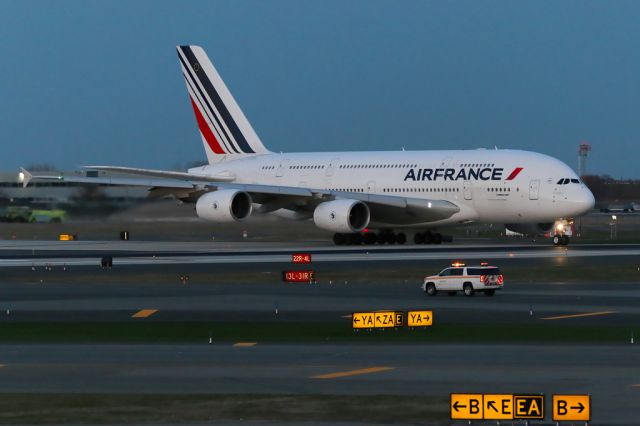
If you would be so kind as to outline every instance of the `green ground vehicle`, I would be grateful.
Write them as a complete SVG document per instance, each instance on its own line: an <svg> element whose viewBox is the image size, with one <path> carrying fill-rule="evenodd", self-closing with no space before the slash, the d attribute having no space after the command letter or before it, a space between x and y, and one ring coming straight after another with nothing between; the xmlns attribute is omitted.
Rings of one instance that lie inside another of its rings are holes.
<svg viewBox="0 0 640 426"><path fill-rule="evenodd" d="M0 222L21 223L41 222L45 223L50 222L61 222L67 220L67 215L66 211L58 209L53 209L49 210L43 209L35 210L27 206L11 206L0 209Z"/></svg>

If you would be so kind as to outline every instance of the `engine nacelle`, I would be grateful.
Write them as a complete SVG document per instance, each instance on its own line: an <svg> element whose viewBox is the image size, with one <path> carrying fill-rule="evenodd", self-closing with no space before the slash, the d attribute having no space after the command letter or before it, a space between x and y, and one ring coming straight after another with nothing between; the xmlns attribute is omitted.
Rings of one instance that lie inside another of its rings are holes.
<svg viewBox="0 0 640 426"><path fill-rule="evenodd" d="M196 205L196 210L198 217L215 222L224 223L244 220L251 215L252 209L252 199L248 193L241 191L229 189L225 189L207 193L198 198Z"/></svg>
<svg viewBox="0 0 640 426"><path fill-rule="evenodd" d="M505 224L506 229L510 231L525 235L535 236L547 233L547 232L551 231L554 226L554 223L524 223L522 224Z"/></svg>
<svg viewBox="0 0 640 426"><path fill-rule="evenodd" d="M314 211L313 218L315 223L319 228L339 233L353 233L360 232L368 226L370 219L370 212L368 206L364 203L358 200L343 199L324 202L318 205Z"/></svg>

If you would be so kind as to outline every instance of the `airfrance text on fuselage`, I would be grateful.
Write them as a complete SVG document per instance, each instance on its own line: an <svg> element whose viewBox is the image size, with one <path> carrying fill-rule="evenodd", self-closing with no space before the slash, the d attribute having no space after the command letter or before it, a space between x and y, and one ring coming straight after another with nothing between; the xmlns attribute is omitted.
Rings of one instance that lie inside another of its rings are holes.
<svg viewBox="0 0 640 426"><path fill-rule="evenodd" d="M503 168L463 168L459 170L451 168L441 168L433 169L429 168L421 169L416 169L412 168L408 172L403 181L411 180L414 181L425 181L448 180L452 181L463 180L481 180L485 181L492 180L502 180Z"/></svg>

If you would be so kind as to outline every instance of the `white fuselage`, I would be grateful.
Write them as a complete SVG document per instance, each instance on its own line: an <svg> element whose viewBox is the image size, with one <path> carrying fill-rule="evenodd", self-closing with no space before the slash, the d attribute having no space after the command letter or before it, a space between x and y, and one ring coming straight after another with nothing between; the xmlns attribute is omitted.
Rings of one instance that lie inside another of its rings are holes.
<svg viewBox="0 0 640 426"><path fill-rule="evenodd" d="M468 223L550 223L557 219L579 216L593 208L594 198L590 191L567 165L552 157L528 151L478 149L474 150L366 152L293 153L256 155L191 169L189 173L200 175L212 175L227 173L237 176L233 183L268 185L387 195L401 197L451 201L461 210L448 219L427 223L417 223L405 220L377 222L372 218L372 226L446 226ZM569 183L559 184L563 179L568 179Z"/></svg>

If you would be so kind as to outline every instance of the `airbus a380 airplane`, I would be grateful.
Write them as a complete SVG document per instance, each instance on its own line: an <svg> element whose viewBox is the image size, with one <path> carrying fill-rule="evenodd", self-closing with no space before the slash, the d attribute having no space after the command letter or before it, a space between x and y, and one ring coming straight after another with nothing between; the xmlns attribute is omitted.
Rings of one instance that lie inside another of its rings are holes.
<svg viewBox="0 0 640 426"><path fill-rule="evenodd" d="M317 227L333 232L335 244L384 243L405 243L406 234L393 232L403 228L417 230L414 236L415 243L440 243L443 237L436 230L449 226L478 223L504 223L511 230L526 233L537 233L552 230L557 220L565 220L584 214L595 206L592 193L569 167L557 159L538 153L513 150L484 150L369 152L272 153L263 144L242 112L203 49L197 46L177 46L177 53L208 160L209 165L190 169L186 173L113 166L88 166L86 176L32 175L23 169L25 186L33 179L52 179L82 183L148 186L152 195L173 195L184 201L194 202L198 217L214 222L240 221L250 216L253 210L264 213L270 212L294 219L312 219ZM554 244L568 244L568 239L560 229L554 235ZM105 177L100 171L117 172L136 176L132 178ZM374 229L379 232L362 232L366 229Z"/></svg>

